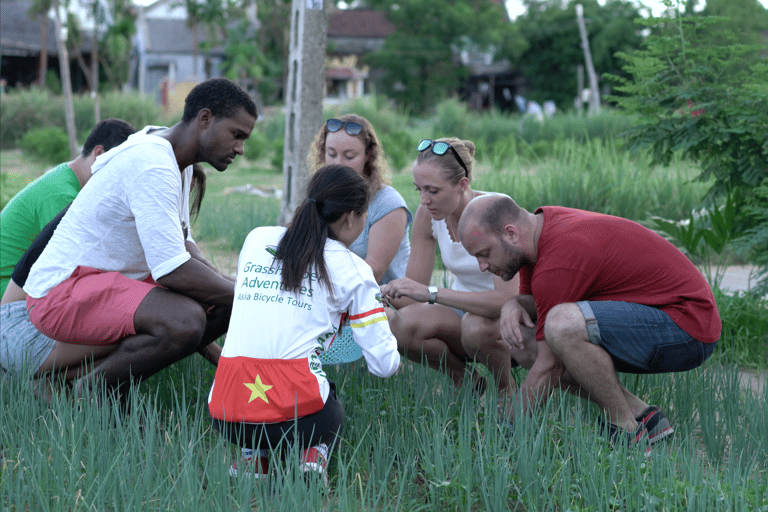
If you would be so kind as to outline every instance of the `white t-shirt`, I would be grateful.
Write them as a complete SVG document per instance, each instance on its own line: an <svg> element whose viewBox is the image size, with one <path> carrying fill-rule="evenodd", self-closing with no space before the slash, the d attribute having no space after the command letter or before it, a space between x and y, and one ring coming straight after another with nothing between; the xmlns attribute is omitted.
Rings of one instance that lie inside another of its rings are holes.
<svg viewBox="0 0 768 512"><path fill-rule="evenodd" d="M283 421L294 417L294 406L300 416L317 411L327 399L330 388L318 356L333 340L345 315L349 316L354 340L361 348L370 372L381 377L388 377L396 371L400 361L395 338L390 330L383 307L377 296L380 291L369 266L340 242L328 239L325 246L324 258L333 293L319 281L316 274L306 275L297 293L284 291L281 282L282 263L272 255L285 231L284 227L259 227L249 234L240 253L234 303L228 332L209 399L209 409L214 418L255 423Z"/></svg>
<svg viewBox="0 0 768 512"><path fill-rule="evenodd" d="M43 252L31 269L24 291L33 298L43 297L54 287L69 277L77 266L87 266L107 272L116 271L130 278L141 280L150 275L156 280L168 274L191 258L186 249L183 229L189 226L189 195L192 176L191 166L180 172L171 144L167 140L158 136L147 134L147 130L160 128L148 126L130 137L122 144L99 156L92 167L92 176L75 199Z"/></svg>
<svg viewBox="0 0 768 512"><path fill-rule="evenodd" d="M431 219L432 231L440 249L441 258L446 268L453 274L454 279L450 289L466 292L480 292L494 289L494 275L490 272L480 270L477 259L468 253L460 242L454 242L451 237L445 221Z"/></svg>

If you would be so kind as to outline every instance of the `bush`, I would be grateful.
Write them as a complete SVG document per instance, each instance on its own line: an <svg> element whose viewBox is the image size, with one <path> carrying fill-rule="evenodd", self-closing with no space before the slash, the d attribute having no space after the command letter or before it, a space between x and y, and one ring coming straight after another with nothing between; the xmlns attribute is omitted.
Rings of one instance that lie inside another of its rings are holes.
<svg viewBox="0 0 768 512"><path fill-rule="evenodd" d="M63 98L40 88L15 89L3 94L0 104L0 146L4 149L17 147L23 136L29 131L36 128L57 127L66 130ZM113 92L101 96L101 119L113 117L123 119L139 129L149 124L164 124L161 109L154 101L138 94L125 94ZM77 134L81 137L90 133L94 125L93 101L89 95L78 95L73 98Z"/></svg>
<svg viewBox="0 0 768 512"><path fill-rule="evenodd" d="M260 130L258 124L252 132L249 138L244 141L244 158L253 161L257 161L270 155L273 144L264 132Z"/></svg>
<svg viewBox="0 0 768 512"><path fill-rule="evenodd" d="M21 140L20 145L25 151L42 159L52 164L68 161L72 158L69 151L69 140L65 131L59 127L46 127L33 129L27 132Z"/></svg>
<svg viewBox="0 0 768 512"><path fill-rule="evenodd" d="M27 132L35 128L41 128L47 126L57 126L64 127L63 105L60 97L55 97L44 89L38 88L31 88L11 91L4 93L0 106L0 143L4 149L16 147ZM60 123L56 120L60 111Z"/></svg>

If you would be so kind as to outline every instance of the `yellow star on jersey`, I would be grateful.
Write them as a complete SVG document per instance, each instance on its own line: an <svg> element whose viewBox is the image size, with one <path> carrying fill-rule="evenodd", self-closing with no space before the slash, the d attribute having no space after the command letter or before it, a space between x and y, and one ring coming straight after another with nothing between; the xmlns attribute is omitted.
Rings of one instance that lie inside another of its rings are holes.
<svg viewBox="0 0 768 512"><path fill-rule="evenodd" d="M261 398L265 403L269 403L265 392L269 390L274 386L268 385L262 383L260 375L257 375L254 383L244 383L245 386L249 388L252 392L248 402L249 403L257 398Z"/></svg>

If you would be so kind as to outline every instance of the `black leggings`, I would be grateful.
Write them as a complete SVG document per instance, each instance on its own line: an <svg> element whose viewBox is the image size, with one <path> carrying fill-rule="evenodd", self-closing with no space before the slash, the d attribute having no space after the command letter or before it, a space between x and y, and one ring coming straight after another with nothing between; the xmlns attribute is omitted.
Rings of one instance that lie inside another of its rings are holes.
<svg viewBox="0 0 768 512"><path fill-rule="evenodd" d="M296 440L303 449L322 443L333 446L339 433L341 432L344 419L344 410L343 406L336 396L336 385L329 380L330 391L324 406L320 411L309 415L278 423L251 423L229 422L213 418L213 427L231 442L241 447L257 449L288 449Z"/></svg>

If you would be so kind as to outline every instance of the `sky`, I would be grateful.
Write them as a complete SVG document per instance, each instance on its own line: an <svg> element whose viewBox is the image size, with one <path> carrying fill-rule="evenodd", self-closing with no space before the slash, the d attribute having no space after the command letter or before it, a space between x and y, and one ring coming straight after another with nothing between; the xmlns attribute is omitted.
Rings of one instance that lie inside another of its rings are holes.
<svg viewBox="0 0 768 512"><path fill-rule="evenodd" d="M506 0L505 2L510 18L514 19L525 11L525 8L520 0ZM660 0L642 0L640 3L650 8L654 15L659 15L663 11L664 7ZM762 4L768 9L768 0L757 0ZM597 0L603 5L604 0ZM704 0L700 0L701 5L705 3Z"/></svg>

